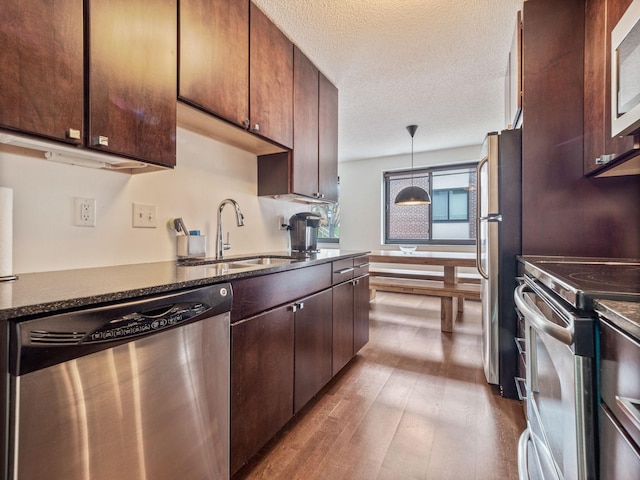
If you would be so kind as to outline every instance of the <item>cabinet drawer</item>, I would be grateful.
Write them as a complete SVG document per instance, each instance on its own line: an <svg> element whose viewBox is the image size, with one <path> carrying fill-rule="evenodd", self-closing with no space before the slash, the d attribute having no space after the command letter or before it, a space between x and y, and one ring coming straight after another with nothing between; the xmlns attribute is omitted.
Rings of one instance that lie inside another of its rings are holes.
<svg viewBox="0 0 640 480"><path fill-rule="evenodd" d="M640 472L640 452L637 445L634 445L632 440L627 437L608 409L602 403L600 406L600 478L611 480L619 480L635 478L633 472Z"/></svg>
<svg viewBox="0 0 640 480"><path fill-rule="evenodd" d="M283 272L240 279L231 281L233 292L233 303L231 317L232 323L283 304L287 303L326 289L331 286L331 263L317 265Z"/></svg>
<svg viewBox="0 0 640 480"><path fill-rule="evenodd" d="M353 277L355 278L364 275L368 274L369 270L369 255L363 255L354 258L353 260L354 272Z"/></svg>
<svg viewBox="0 0 640 480"><path fill-rule="evenodd" d="M354 258L343 259L332 262L332 281L333 285L334 285L350 280L354 277Z"/></svg>
<svg viewBox="0 0 640 480"><path fill-rule="evenodd" d="M600 320L601 362L601 392L602 398L611 412L637 444L640 445L640 374L640 343L603 320Z"/></svg>

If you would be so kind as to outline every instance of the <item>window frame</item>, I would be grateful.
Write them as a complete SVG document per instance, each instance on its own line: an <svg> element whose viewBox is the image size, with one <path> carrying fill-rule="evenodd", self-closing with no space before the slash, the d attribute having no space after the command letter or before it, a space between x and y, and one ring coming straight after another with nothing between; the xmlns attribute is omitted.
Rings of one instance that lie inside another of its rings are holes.
<svg viewBox="0 0 640 480"><path fill-rule="evenodd" d="M383 217L382 221L383 231L383 239L384 245L476 245L476 239L433 239L433 223L469 223L475 219L449 221L433 221L432 214L432 205L428 204L429 232L429 238L423 239L393 239L389 238L390 225L390 205L393 200L389 198L390 194L389 188L391 179L403 176L423 177L428 175L429 194L432 195L433 187L433 172L461 169L475 169L479 162L476 161L420 168L397 170L383 171L383 186L382 199ZM470 204L470 195L467 199L468 205ZM416 208L411 206L401 208ZM455 190L453 189L438 189L441 190ZM468 216L471 217L469 210L468 206Z"/></svg>

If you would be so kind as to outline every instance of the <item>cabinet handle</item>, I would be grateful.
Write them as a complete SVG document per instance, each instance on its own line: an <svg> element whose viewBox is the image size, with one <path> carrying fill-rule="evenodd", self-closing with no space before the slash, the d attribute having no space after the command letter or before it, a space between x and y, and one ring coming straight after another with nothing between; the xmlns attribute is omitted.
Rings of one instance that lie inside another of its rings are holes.
<svg viewBox="0 0 640 480"><path fill-rule="evenodd" d="M604 165L608 163L614 159L616 155L614 154L603 154L595 160L596 165Z"/></svg>
<svg viewBox="0 0 640 480"><path fill-rule="evenodd" d="M255 125L254 123L253 131L258 132L260 131L260 126L257 122Z"/></svg>
<svg viewBox="0 0 640 480"><path fill-rule="evenodd" d="M92 145L97 146L107 146L109 145L109 141L108 137L104 136L97 136L93 138Z"/></svg>
<svg viewBox="0 0 640 480"><path fill-rule="evenodd" d="M514 377L514 379L516 387L518 399L521 401L525 401L527 400L526 379L525 379L521 377Z"/></svg>
<svg viewBox="0 0 640 480"><path fill-rule="evenodd" d="M298 309L300 310L304 309L304 302L301 302L297 304Z"/></svg>
<svg viewBox="0 0 640 480"><path fill-rule="evenodd" d="M250 124L250 120L249 119L245 119L243 122L243 126L246 128L249 128Z"/></svg>
<svg viewBox="0 0 640 480"><path fill-rule="evenodd" d="M638 405L640 405L640 400L624 397L616 395L615 399L618 405L629 419L632 420L636 427L640 428L640 418L637 414L638 409Z"/></svg>
<svg viewBox="0 0 640 480"><path fill-rule="evenodd" d="M78 129L69 128L66 133L67 133L67 138L71 139L78 140L81 138L80 130Z"/></svg>
<svg viewBox="0 0 640 480"><path fill-rule="evenodd" d="M321 199L325 198L325 194L324 194L320 192L315 192L314 194L313 192L313 197L320 199Z"/></svg>
<svg viewBox="0 0 640 480"><path fill-rule="evenodd" d="M293 304L288 306L288 310L294 313L298 310L298 308L297 304Z"/></svg>
<svg viewBox="0 0 640 480"><path fill-rule="evenodd" d="M334 271L334 273L339 274L343 274L348 273L354 271L354 269L353 267L349 267L336 271Z"/></svg>

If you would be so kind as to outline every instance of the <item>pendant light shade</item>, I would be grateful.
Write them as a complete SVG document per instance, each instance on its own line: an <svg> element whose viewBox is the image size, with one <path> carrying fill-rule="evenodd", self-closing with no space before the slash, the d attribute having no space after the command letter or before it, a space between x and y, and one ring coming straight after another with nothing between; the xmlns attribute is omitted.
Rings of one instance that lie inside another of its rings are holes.
<svg viewBox="0 0 640 480"><path fill-rule="evenodd" d="M413 138L417 129L417 125L410 125L406 127L412 139L411 154L411 186L406 187L399 192L395 199L395 205L403 206L431 204L431 199L427 191L413 184Z"/></svg>

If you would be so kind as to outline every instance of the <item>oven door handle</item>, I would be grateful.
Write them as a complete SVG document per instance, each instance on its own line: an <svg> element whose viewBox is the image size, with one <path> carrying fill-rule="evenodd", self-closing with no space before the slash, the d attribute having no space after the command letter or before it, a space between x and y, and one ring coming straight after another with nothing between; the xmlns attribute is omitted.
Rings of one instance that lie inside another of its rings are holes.
<svg viewBox="0 0 640 480"><path fill-rule="evenodd" d="M573 323L567 327L559 326L548 320L543 316L536 312L533 306L524 294L524 290L528 286L525 284L521 284L514 290L514 300L518 308L536 329L549 335L555 339L567 345L572 345L574 341L574 334Z"/></svg>
<svg viewBox="0 0 640 480"><path fill-rule="evenodd" d="M528 428L524 430L519 438L517 452L518 478L520 480L530 480L528 469L528 446L531 435Z"/></svg>

